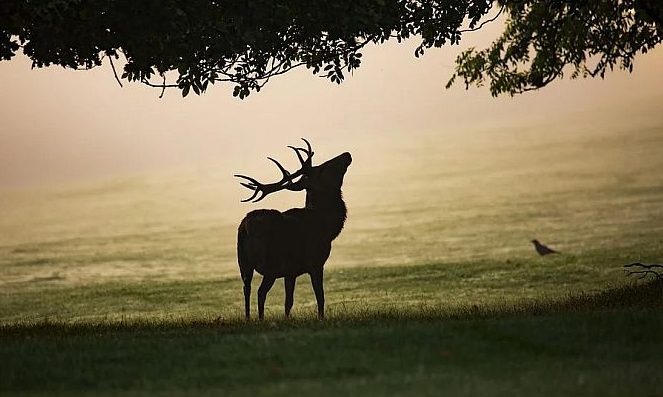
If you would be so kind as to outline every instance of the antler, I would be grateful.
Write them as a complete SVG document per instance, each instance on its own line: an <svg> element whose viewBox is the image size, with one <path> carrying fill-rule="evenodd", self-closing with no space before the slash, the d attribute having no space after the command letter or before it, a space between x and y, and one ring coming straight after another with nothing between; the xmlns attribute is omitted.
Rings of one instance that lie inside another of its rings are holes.
<svg viewBox="0 0 663 397"><path fill-rule="evenodd" d="M233 176L247 180L249 182L240 182L241 185L249 189L253 190L253 194L248 198L240 201L245 202L258 202L268 195L274 192L286 189L293 183L293 180L301 175L312 166L312 157L314 153L309 142L305 138L300 138L306 143L307 149L303 148L291 146L287 146L294 150L301 164L301 168L293 174L288 171L276 160L270 157L267 158L274 163L279 169L283 175L281 180L277 182L268 184L262 184L255 179L246 175L236 174ZM307 157L303 157L300 152L303 152Z"/></svg>
<svg viewBox="0 0 663 397"><path fill-rule="evenodd" d="M307 149L291 146L287 146L292 149L293 149L299 160L302 167L301 172L305 166L310 167L312 161L312 157L314 153L309 142L304 138L300 138L307 144ZM306 160L301 156L300 151L301 151L308 155Z"/></svg>

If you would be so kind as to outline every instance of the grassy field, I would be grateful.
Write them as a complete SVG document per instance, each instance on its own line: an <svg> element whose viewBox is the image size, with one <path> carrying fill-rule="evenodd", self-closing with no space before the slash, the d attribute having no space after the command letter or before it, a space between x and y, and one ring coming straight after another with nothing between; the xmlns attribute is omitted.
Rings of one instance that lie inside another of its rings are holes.
<svg viewBox="0 0 663 397"><path fill-rule="evenodd" d="M3 362L0 389L9 395L287 395L310 392L320 395L420 395L499 396L528 395L657 396L663 393L661 358L663 352L663 283L659 281L613 288L598 294L580 294L558 299L513 300L512 290L505 299L477 305L458 304L472 299L456 298L457 307L448 306L445 301L434 300L440 277L452 275L436 266L421 266L414 272L409 268L376 269L371 272L332 272L328 285L332 298L328 318L323 323L314 319L311 296L303 296L304 305L289 322L282 318L276 299L272 299L268 321L245 323L231 309L218 318L214 307L223 302L234 308L234 300L225 290L237 290L235 282L214 282L118 285L61 290L39 296L27 294L3 306L3 312L52 311L52 317L10 322L0 327L0 352ZM373 277L371 301L344 302L342 289L355 287L356 280L368 275ZM406 274L412 289L406 290L395 274ZM494 283L482 292L500 294Z"/></svg>
<svg viewBox="0 0 663 397"><path fill-rule="evenodd" d="M354 160L343 191L351 214L326 267L327 320L315 321L315 303L307 277L298 279L293 320L283 320L283 281L278 281L267 300L267 321L246 323L240 318L242 299L234 252L236 224L251 207L237 203L243 193L225 167L142 176L43 189L0 192L0 387L2 395L290 395L307 392L322 395L375 395L530 396L534 395L663 396L663 284L626 277L621 266L632 261L663 263L663 124L660 120L634 129L601 129L582 124L545 134L535 127L510 131L475 131L467 137L430 135L407 144L382 147L382 155L394 160L376 167L371 149L352 149ZM528 241L535 237L561 251L561 255L539 258ZM267 199L264 206L283 208L300 204L302 196Z"/></svg>

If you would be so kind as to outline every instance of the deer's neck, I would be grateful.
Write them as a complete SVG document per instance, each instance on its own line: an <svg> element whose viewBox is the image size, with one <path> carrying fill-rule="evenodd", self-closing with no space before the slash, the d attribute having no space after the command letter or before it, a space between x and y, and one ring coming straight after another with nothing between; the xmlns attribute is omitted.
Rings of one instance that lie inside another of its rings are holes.
<svg viewBox="0 0 663 397"><path fill-rule="evenodd" d="M342 197L342 193L339 189L337 192L333 192L307 191L306 198L306 209L314 210L318 216L320 216L325 229L326 234L333 240L339 235L343 228L347 215L347 209Z"/></svg>

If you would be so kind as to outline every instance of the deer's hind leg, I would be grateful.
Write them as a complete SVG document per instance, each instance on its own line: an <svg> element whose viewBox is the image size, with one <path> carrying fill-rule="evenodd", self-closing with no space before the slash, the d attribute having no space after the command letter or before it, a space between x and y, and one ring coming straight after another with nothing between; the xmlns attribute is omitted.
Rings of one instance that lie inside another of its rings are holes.
<svg viewBox="0 0 663 397"><path fill-rule="evenodd" d="M264 320L264 306L267 294L273 285L275 281L275 277L264 275L258 290L258 315L260 320Z"/></svg>
<svg viewBox="0 0 663 397"><path fill-rule="evenodd" d="M253 275L253 269L249 272L244 272L242 275L243 284L243 288L245 307L245 317L248 321L250 318L250 302L251 286Z"/></svg>
<svg viewBox="0 0 663 397"><path fill-rule="evenodd" d="M324 309L325 301L323 283L323 269L321 268L310 273L311 282L315 295L317 303L318 315L318 319L324 319Z"/></svg>
<svg viewBox="0 0 663 397"><path fill-rule="evenodd" d="M296 276L286 276L284 281L285 287L285 314L286 318L289 317L292 308L294 303L294 292L296 281Z"/></svg>

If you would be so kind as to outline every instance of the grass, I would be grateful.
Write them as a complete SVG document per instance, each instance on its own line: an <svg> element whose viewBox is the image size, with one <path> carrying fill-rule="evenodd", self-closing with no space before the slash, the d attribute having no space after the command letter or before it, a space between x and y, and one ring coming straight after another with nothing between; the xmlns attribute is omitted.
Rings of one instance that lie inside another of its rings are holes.
<svg viewBox="0 0 663 397"><path fill-rule="evenodd" d="M594 294L576 294L559 300L531 300L508 304L457 307L377 308L355 306L341 310L331 310L328 319L321 323L309 315L298 315L290 322L275 316L264 322L245 323L237 317L220 319L209 316L136 317L131 319L34 320L9 323L0 327L0 353L4 363L0 388L8 393L30 395L218 395L289 395L309 392L324 395L473 395L490 396L513 395L548 395L655 396L663 392L663 371L660 365L663 348L663 282L624 285Z"/></svg>
<svg viewBox="0 0 663 397"><path fill-rule="evenodd" d="M660 364L663 348L663 282L625 282L622 273L618 282L592 283L587 274L574 275L564 271L564 258L554 257L527 265L539 269L529 292L518 277L525 277L525 264L512 264L510 272L503 263L434 264L410 267L351 268L327 272L328 318L322 323L314 317L314 299L308 285L298 284L294 317L287 321L282 316L283 287L277 284L268 299L267 321L246 323L240 316L241 286L236 277L202 281L110 283L72 287L54 287L4 295L0 305L0 356L4 361L0 389L13 395L256 395L287 395L312 392L321 395L473 395L490 396L513 395L661 395L663 374ZM573 258L575 267L584 258Z"/></svg>
<svg viewBox="0 0 663 397"><path fill-rule="evenodd" d="M393 266L329 269L326 273L327 306L331 310L345 311L357 308L383 308L392 306L402 310L418 310L422 307L453 309L470 305L501 305L518 303L524 300L545 300L562 298L579 291L594 292L625 282L621 265L630 262L636 254L635 249L618 253L592 252L577 256L562 255L528 260L488 261L473 261L453 263L434 263L415 266ZM201 318L209 316L231 318L241 314L243 302L240 279L236 275L203 280L146 280L100 282L83 285L52 284L47 281L32 288L2 293L0 304L0 323L8 323L49 319L54 321L111 320L142 318L194 317ZM298 279L295 296L295 316L309 316L314 312L315 302L308 279L305 275ZM278 319L283 313L283 283L280 279L271 291L267 301L267 316ZM654 258L659 247L655 246L649 251L637 251L637 257ZM256 290L260 277L253 283ZM253 309L257 305L253 296Z"/></svg>
<svg viewBox="0 0 663 397"><path fill-rule="evenodd" d="M241 318L241 283L236 275L217 275L206 279L102 278L95 282L71 283L49 279L14 285L0 292L0 357L3 363L0 390L3 394L39 396L128 395L288 395L313 392L318 395L404 395L507 396L524 395L654 396L663 394L663 372L659 363L663 353L663 283L636 283L625 278L621 266L635 260L651 262L662 254L657 240L644 240L619 249L597 249L549 257L428 263L414 266L330 267L326 273L327 319L322 323L315 320L315 300L306 277L301 277L296 289L294 319L283 321L283 285L279 281L268 296L267 321L245 323ZM19 266L47 266L39 263Z"/></svg>

